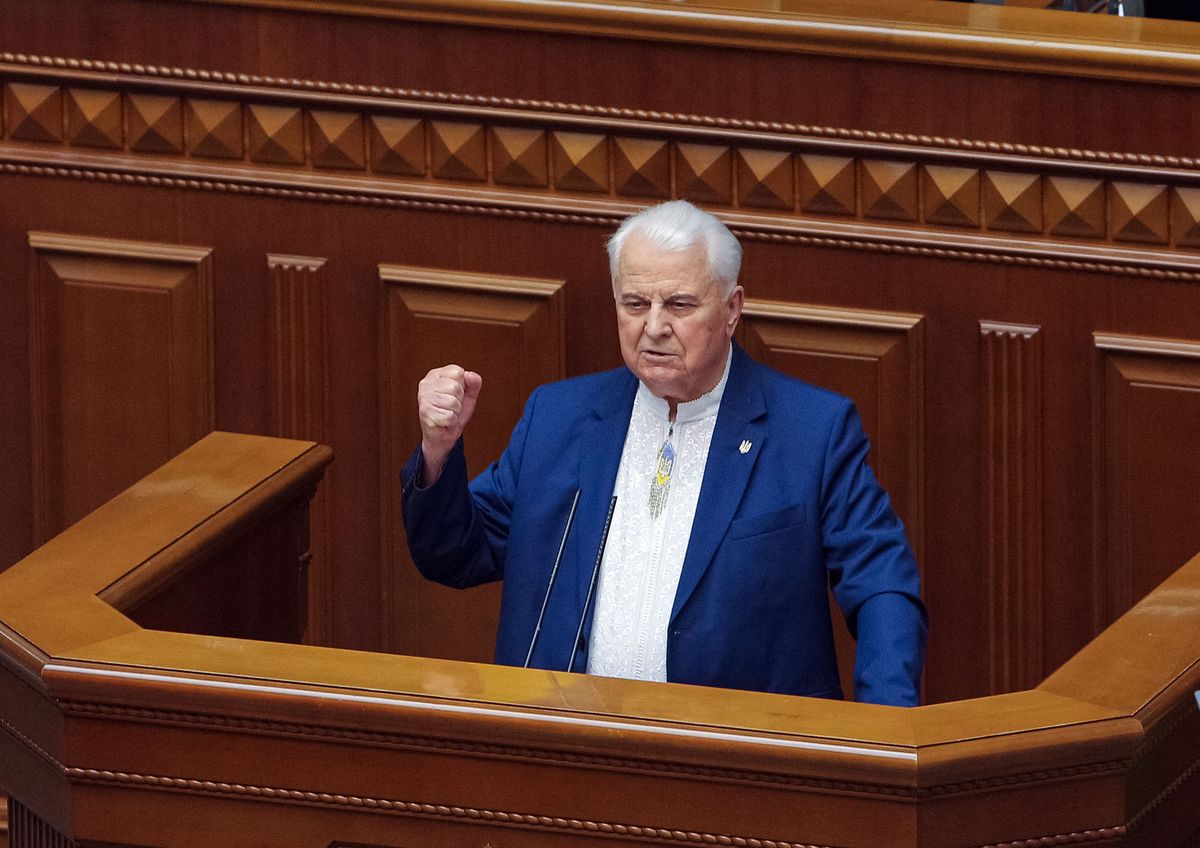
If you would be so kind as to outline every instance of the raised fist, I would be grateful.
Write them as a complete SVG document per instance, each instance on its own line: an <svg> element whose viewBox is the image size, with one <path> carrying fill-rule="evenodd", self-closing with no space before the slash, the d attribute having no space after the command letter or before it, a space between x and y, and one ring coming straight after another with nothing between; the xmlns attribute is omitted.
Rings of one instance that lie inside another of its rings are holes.
<svg viewBox="0 0 1200 848"><path fill-rule="evenodd" d="M468 371L457 365L452 364L431 370L419 384L417 394L418 414L422 435L422 449L424 464L422 479L423 485L431 485L439 478L446 458L460 437L474 412L483 379L477 372Z"/></svg>

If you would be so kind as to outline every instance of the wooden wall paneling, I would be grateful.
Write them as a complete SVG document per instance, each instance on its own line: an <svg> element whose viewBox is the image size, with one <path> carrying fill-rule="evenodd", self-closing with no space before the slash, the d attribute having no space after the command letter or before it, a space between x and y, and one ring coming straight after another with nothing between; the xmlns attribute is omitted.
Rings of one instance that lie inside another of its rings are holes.
<svg viewBox="0 0 1200 848"><path fill-rule="evenodd" d="M329 423L327 337L328 281L323 258L270 254L267 259L271 304L271 414L270 433L277 436L327 443L331 434ZM333 598L332 564L329 557L331 532L334 523L331 514L332 468L312 500L310 508L310 562L308 578L308 628L305 640L317 644L328 644L332 636Z"/></svg>
<svg viewBox="0 0 1200 848"><path fill-rule="evenodd" d="M1191 159L936 136L731 118L723 115L632 110L595 103L468 96L459 91L425 91L224 73L201 68L171 68L2 54L6 138L18 143L5 153L3 169L42 168L41 174L146 185L432 209L449 201L473 211L479 202L524 205L526 215L619 214L654 199L681 196L771 217L771 227L804 232L840 219L852 227L824 234L844 247L848 238L864 239L863 248L1052 267L1135 269L1139 275L1195 278L1197 257L1156 251L1196 245L1198 163ZM134 167L121 153L142 154L145 160Z"/></svg>
<svg viewBox="0 0 1200 848"><path fill-rule="evenodd" d="M40 544L213 429L212 272L209 249L48 233L30 233L31 370L34 537Z"/></svg>
<svg viewBox="0 0 1200 848"><path fill-rule="evenodd" d="M982 374L985 398L981 404L984 453L984 519L981 523L988 578L988 657L991 693L1023 690L1037 685L1043 677L1042 531L1043 525L1042 488L1042 363L1041 336L1038 327L997 322L980 322Z"/></svg>
<svg viewBox="0 0 1200 848"><path fill-rule="evenodd" d="M479 404L465 434L469 473L476 474L500 454L530 392L542 383L565 376L565 303L563 282L381 264L382 289L380 359L382 421L383 593L390 650L414 655L487 662L491 660L499 608L498 586L485 587L466 593L432 584L420 577L407 554L399 502L399 472L420 441L415 399L417 384L429 369L454 362L483 375ZM431 630L426 622L447 623Z"/></svg>
<svg viewBox="0 0 1200 848"><path fill-rule="evenodd" d="M1071 438L1062 422L1089 419L1088 377L1091 329L1184 338L1200 270L1200 161L1188 147L1196 123L1189 58L1154 58L1154 47L1121 57L1112 47L1143 22L1111 22L1113 40L1087 45L1115 61L1163 63L1177 86L1142 77L1107 81L1042 73L1010 62L1012 72L925 64L929 56L879 63L843 43L820 56L786 11L750 26L741 50L712 18L702 38L686 6L660 8L683 28L636 39L615 38L588 16L634 15L625 7L582 7L554 33L524 28L533 8L507 2L479 26L416 22L411 4L348 8L335 0L318 11L244 4L8 0L0 32L0 180L13 180L15 202L0 207L0 237L23 262L27 229L214 245L221 251L219 354L251 358L244 366L220 360L220 422L255 433L272 427L267 339L252 334L270 326L266 289L238 287L224 277L256 279L268 251L325 255L347 281L329 294L334 354L378 332L376 262L386 259L424 266L572 279L570 374L616 365L614 335L594 318L609 300L573 262L624 214L655 197L689 196L725 216L748 246L764 299L926 315L930 437L953 436L924 467L930 492L920 527L937 641L969 617L985 599L984 564L977 561L987 488L972 485L983 461L975 410L988 399L979 375L980 318L996 317L1043 327L1047 430L1046 548L1056 559L1047 606L1090 579L1091 511L1061 505L1067 491L1087 499L1090 442L1059 463L1050 441ZM372 354L334 359L337 466L360 478L379 470L375 423L355 428L354 411L386 404ZM342 598L365 599L348 586L377 586L395 563L378 561L378 506L362 504L343 477L335 517L356 531L336 537ZM964 647L973 661L938 664L939 698L985 691L983 634ZM1084 642L1090 596L1070 608L1072 623L1047 618L1044 654L1056 663ZM4 442L18 498L29 499L24 409L21 431ZM762 84L751 98L724 70L734 60L740 79L803 78L817 98ZM354 645L376 647L375 597L352 606ZM20 398L26 397L24 317L5 329L6 355L20 344L20 368L5 371ZM176 32L182 14L196 30L230 33L208 42L145 35ZM8 515L23 554L32 538L25 504ZM880 469L898 503L910 501L908 473ZM956 485L953 505L943 495L956 470L947 455L969 464L972 486ZM498 415L472 443L502 444L509 422ZM413 235L393 258L378 252L399 229ZM865 20L863 32L892 40L897 32ZM904 110L895 110L895 79L912 94ZM25 291L2 302L26 313ZM594 73L561 74L582 62ZM329 49L291 50L285 44L321 45ZM640 84L652 62L656 85ZM410 62L376 61L402 52Z"/></svg>
<svg viewBox="0 0 1200 848"><path fill-rule="evenodd" d="M902 520L922 571L924 567L924 372L921 315L807 306L769 301L747 300L739 333L741 342L752 357L785 373L845 395L855 402L872 445L868 460ZM854 643L844 625L835 628L841 678L847 698L852 696Z"/></svg>
<svg viewBox="0 0 1200 848"><path fill-rule="evenodd" d="M1148 593L1178 565L1200 550L1200 501L1193 490L1200 477L1200 451L1196 450L1196 434L1200 432L1200 341L1156 338L1097 332L1093 334L1097 362L1093 412L1095 449L1093 497L1095 506L1093 563L1098 625L1107 624Z"/></svg>

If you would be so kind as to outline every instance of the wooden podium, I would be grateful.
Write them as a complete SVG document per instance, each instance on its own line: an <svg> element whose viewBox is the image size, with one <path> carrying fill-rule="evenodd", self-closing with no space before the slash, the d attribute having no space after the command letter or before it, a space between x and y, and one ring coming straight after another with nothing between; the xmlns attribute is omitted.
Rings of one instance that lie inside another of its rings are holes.
<svg viewBox="0 0 1200 848"><path fill-rule="evenodd" d="M57 846L390 846L409 848L440 846L725 845L751 848L1090 845L1169 846L1194 844L1200 788L1200 714L1192 693L1200 684L1200 557L1193 559L1035 690L909 710L297 645L307 545L307 504L332 453L313 443L214 432L0 576L0 782L11 795L13 848Z"/></svg>

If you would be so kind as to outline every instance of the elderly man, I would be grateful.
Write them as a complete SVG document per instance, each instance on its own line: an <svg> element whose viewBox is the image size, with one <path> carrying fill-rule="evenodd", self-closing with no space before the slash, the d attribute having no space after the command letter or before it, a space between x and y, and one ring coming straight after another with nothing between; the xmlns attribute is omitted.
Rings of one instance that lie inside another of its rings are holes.
<svg viewBox="0 0 1200 848"><path fill-rule="evenodd" d="M743 306L740 244L719 220L681 200L646 209L624 221L608 244L621 349L626 367L535 389L502 457L468 485L461 441L482 387L482 376L454 364L430 371L417 390L422 443L403 472L404 510L411 554L424 576L458 588L504 579L496 661L520 665L533 645L531 665L614 676L836 698L841 694L826 591L831 587L856 639L855 694L857 700L898 705L916 705L926 633L915 564L900 522L865 461L869 445L850 401L754 363L732 340ZM613 496L615 500L593 604L590 589Z"/></svg>

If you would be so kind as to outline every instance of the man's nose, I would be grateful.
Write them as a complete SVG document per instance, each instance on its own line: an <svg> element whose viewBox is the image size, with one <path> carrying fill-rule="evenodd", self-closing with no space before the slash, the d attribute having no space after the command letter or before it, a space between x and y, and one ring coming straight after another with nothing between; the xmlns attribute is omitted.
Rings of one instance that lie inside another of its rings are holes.
<svg viewBox="0 0 1200 848"><path fill-rule="evenodd" d="M647 334L656 338L660 338L669 335L671 331L669 315L664 304L652 303L647 316L646 327Z"/></svg>

